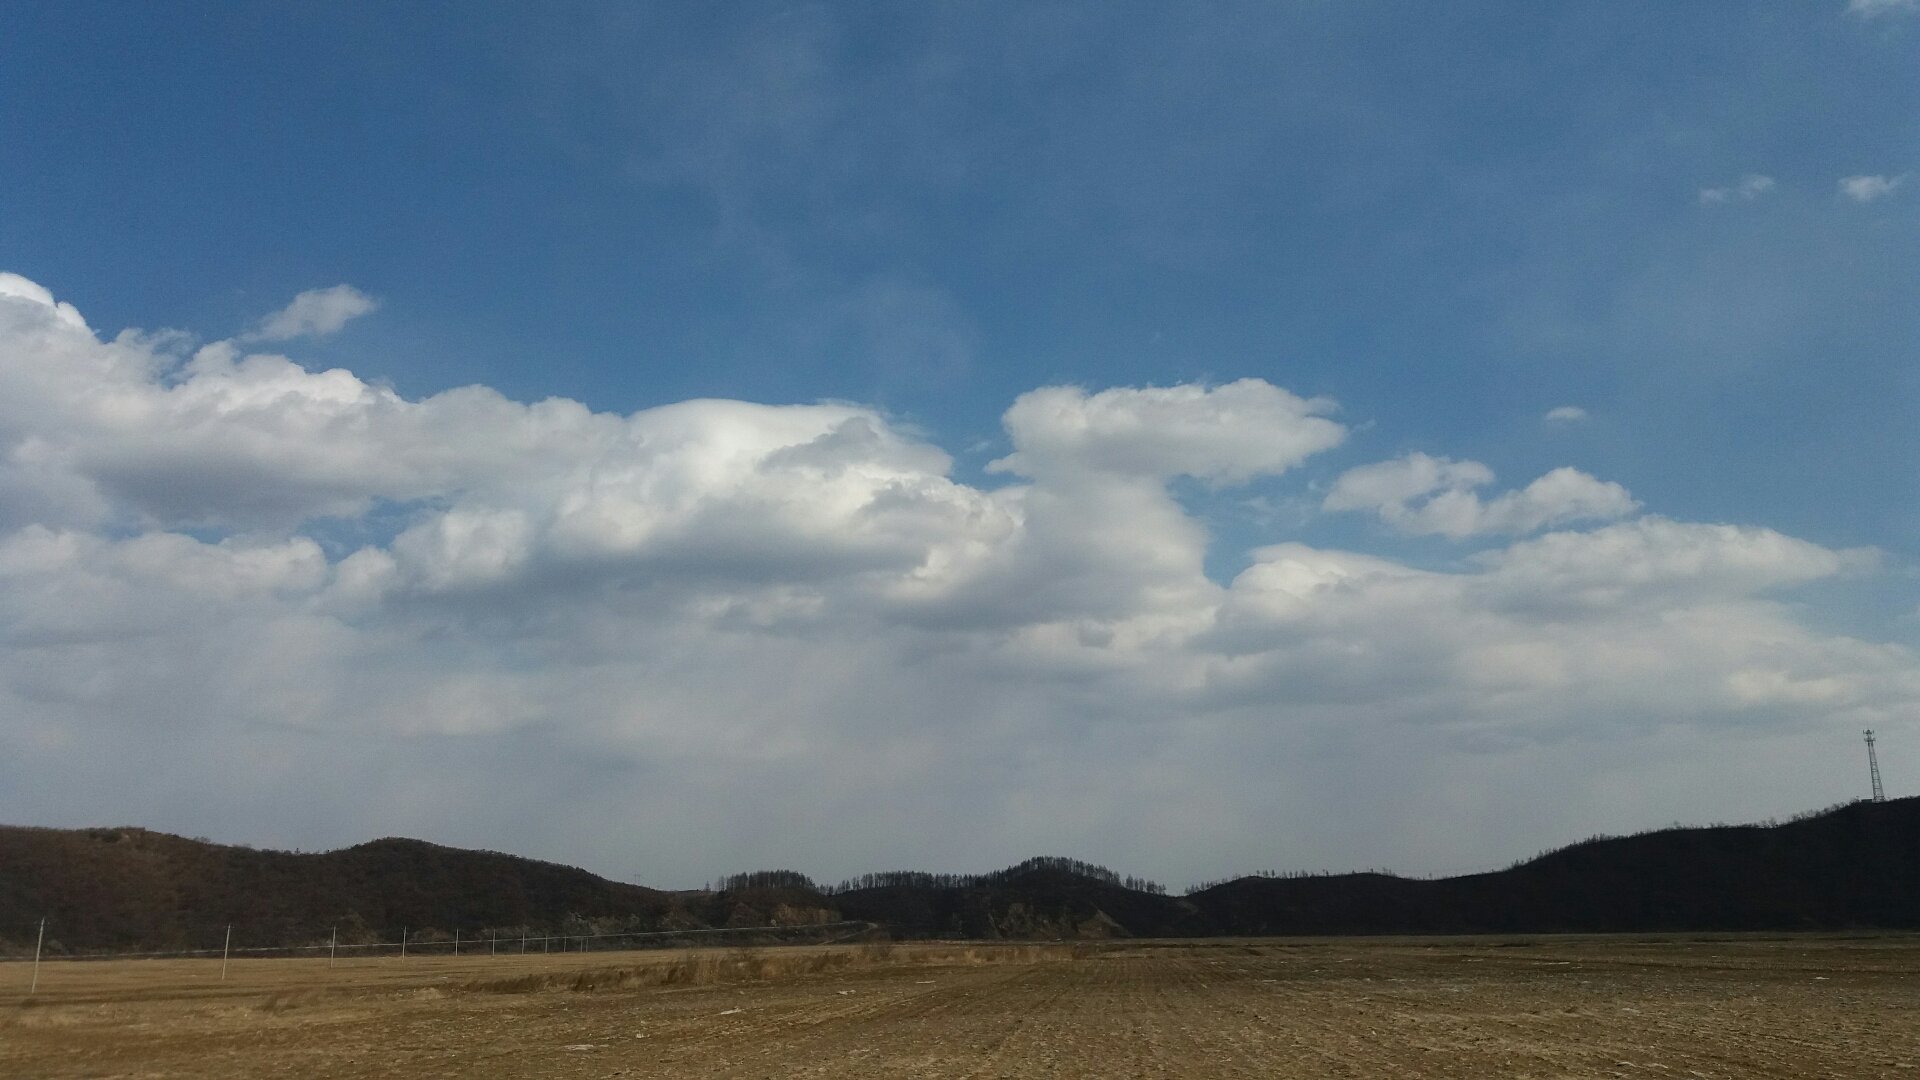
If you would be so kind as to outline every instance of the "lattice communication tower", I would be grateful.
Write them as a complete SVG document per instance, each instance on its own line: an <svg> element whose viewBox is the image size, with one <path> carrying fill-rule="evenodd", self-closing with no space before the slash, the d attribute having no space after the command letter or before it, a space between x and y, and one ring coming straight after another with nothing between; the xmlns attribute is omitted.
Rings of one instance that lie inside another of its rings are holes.
<svg viewBox="0 0 1920 1080"><path fill-rule="evenodd" d="M1870 772L1872 801L1877 803L1885 802L1885 797L1875 747L1876 738L1873 730L1867 728L1865 735Z"/></svg>

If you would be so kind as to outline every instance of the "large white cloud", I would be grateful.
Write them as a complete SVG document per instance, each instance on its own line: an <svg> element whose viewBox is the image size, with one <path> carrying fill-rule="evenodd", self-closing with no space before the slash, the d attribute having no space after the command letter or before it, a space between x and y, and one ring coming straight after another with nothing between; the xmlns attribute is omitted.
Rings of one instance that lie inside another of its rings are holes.
<svg viewBox="0 0 1920 1080"><path fill-rule="evenodd" d="M1810 749L1870 724L1897 734L1920 702L1920 662L1907 648L1836 634L1802 618L1787 589L1875 569L1870 553L1837 552L1766 529L1642 518L1624 489L1566 468L1485 501L1486 467L1421 454L1345 472L1326 505L1378 513L1403 530L1461 536L1552 530L1438 570L1274 536L1230 583L1208 577L1210 531L1168 489L1183 476L1217 487L1284 474L1344 439L1331 407L1260 381L1137 389L1039 388L1012 403L997 488L956 481L948 455L878 409L693 400L615 416L560 399L524 405L477 386L413 401L348 372L135 332L104 341L42 287L7 276L0 294L0 816L51 823L129 821L261 842L315 846L399 831L568 859L670 885L761 862L834 873L894 865L985 867L1038 850L1071 851L1180 880L1254 865L1389 864L1412 870L1496 861L1594 829L1797 809L1848 794L1849 753L1831 770L1806 766ZM1671 761L1727 735L1709 779L1673 775Z"/></svg>

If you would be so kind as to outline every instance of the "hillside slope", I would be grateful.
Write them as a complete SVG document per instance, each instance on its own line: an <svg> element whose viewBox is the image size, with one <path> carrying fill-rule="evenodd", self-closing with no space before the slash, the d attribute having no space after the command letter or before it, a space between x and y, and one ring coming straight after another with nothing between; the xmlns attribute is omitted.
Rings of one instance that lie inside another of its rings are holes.
<svg viewBox="0 0 1920 1080"><path fill-rule="evenodd" d="M1877 804L1861 801L1785 824L1681 828L1582 842L1497 872L1437 880L1416 880L1373 874L1302 878L1244 878L1193 894L1211 933L1297 934L1912 928L1920 927L1920 796Z"/></svg>
<svg viewBox="0 0 1920 1080"><path fill-rule="evenodd" d="M1245 877L1176 898L1136 891L1095 878L1056 871L990 875L980 882L942 888L908 884L844 892L831 898L849 917L871 920L904 934L973 937L1072 937L1892 928L1920 928L1920 797L1878 804L1859 802L1784 824L1682 828L1583 842L1493 873L1432 880L1368 873L1277 878Z"/></svg>
<svg viewBox="0 0 1920 1080"><path fill-rule="evenodd" d="M215 944L228 923L244 941L286 943L322 939L337 924L343 942L366 940L402 929L529 926L557 928L568 919L649 930L669 920L675 909L666 893L604 880L579 869L491 852L451 849L414 840L383 839L323 854L299 854L220 845L134 828L70 830L0 827L0 935L15 940L44 914L57 943L75 949L171 949Z"/></svg>
<svg viewBox="0 0 1920 1080"><path fill-rule="evenodd" d="M848 918L879 923L898 936L994 939L1092 939L1135 936L1179 936L1207 932L1193 905L1182 899L1127 888L1101 878L1056 867L1034 866L1032 861L960 886L896 884L839 893L830 898Z"/></svg>
<svg viewBox="0 0 1920 1080"><path fill-rule="evenodd" d="M579 869L491 852L452 849L412 840L386 839L317 855L217 845L133 828L70 830L0 827L0 951L19 948L43 914L58 951L207 947L232 923L238 940L282 944L321 940L337 925L343 942L392 938L399 928L595 932L809 924L845 919L875 922L898 937L1003 939L1326 934L1920 928L1920 797L1877 804L1858 802L1784 824L1675 829L1588 841L1491 873L1433 880L1367 874L1241 878L1178 898L1134 888L1108 871L1063 859L1035 859L996 873L975 876L875 875L880 883L824 894L798 873L745 875L721 891L669 893L604 880Z"/></svg>

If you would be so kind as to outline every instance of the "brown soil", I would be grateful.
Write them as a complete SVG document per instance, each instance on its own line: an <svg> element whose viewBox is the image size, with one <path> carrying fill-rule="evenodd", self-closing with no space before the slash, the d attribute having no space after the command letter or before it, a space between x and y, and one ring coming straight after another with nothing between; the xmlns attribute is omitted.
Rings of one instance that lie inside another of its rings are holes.
<svg viewBox="0 0 1920 1080"><path fill-rule="evenodd" d="M27 999L28 964L0 964L0 1077L789 1077L893 1076L1546 1077L1920 1077L1920 937L1564 938L1526 939L1208 941L1066 946L933 945L448 959L234 961L223 984L218 961L71 962L43 965L39 994Z"/></svg>

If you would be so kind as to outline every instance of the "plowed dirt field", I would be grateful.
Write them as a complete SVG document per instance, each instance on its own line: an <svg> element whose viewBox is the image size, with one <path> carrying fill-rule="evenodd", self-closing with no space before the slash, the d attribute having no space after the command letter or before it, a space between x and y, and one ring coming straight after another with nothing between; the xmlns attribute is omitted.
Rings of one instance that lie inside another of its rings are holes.
<svg viewBox="0 0 1920 1080"><path fill-rule="evenodd" d="M479 958L235 961L221 983L218 961L63 962L42 966L39 993L27 999L28 965L0 964L0 1077L1008 1077L1920 1077L1920 938L1571 938L1523 939L1213 941L1024 946L952 945Z"/></svg>

